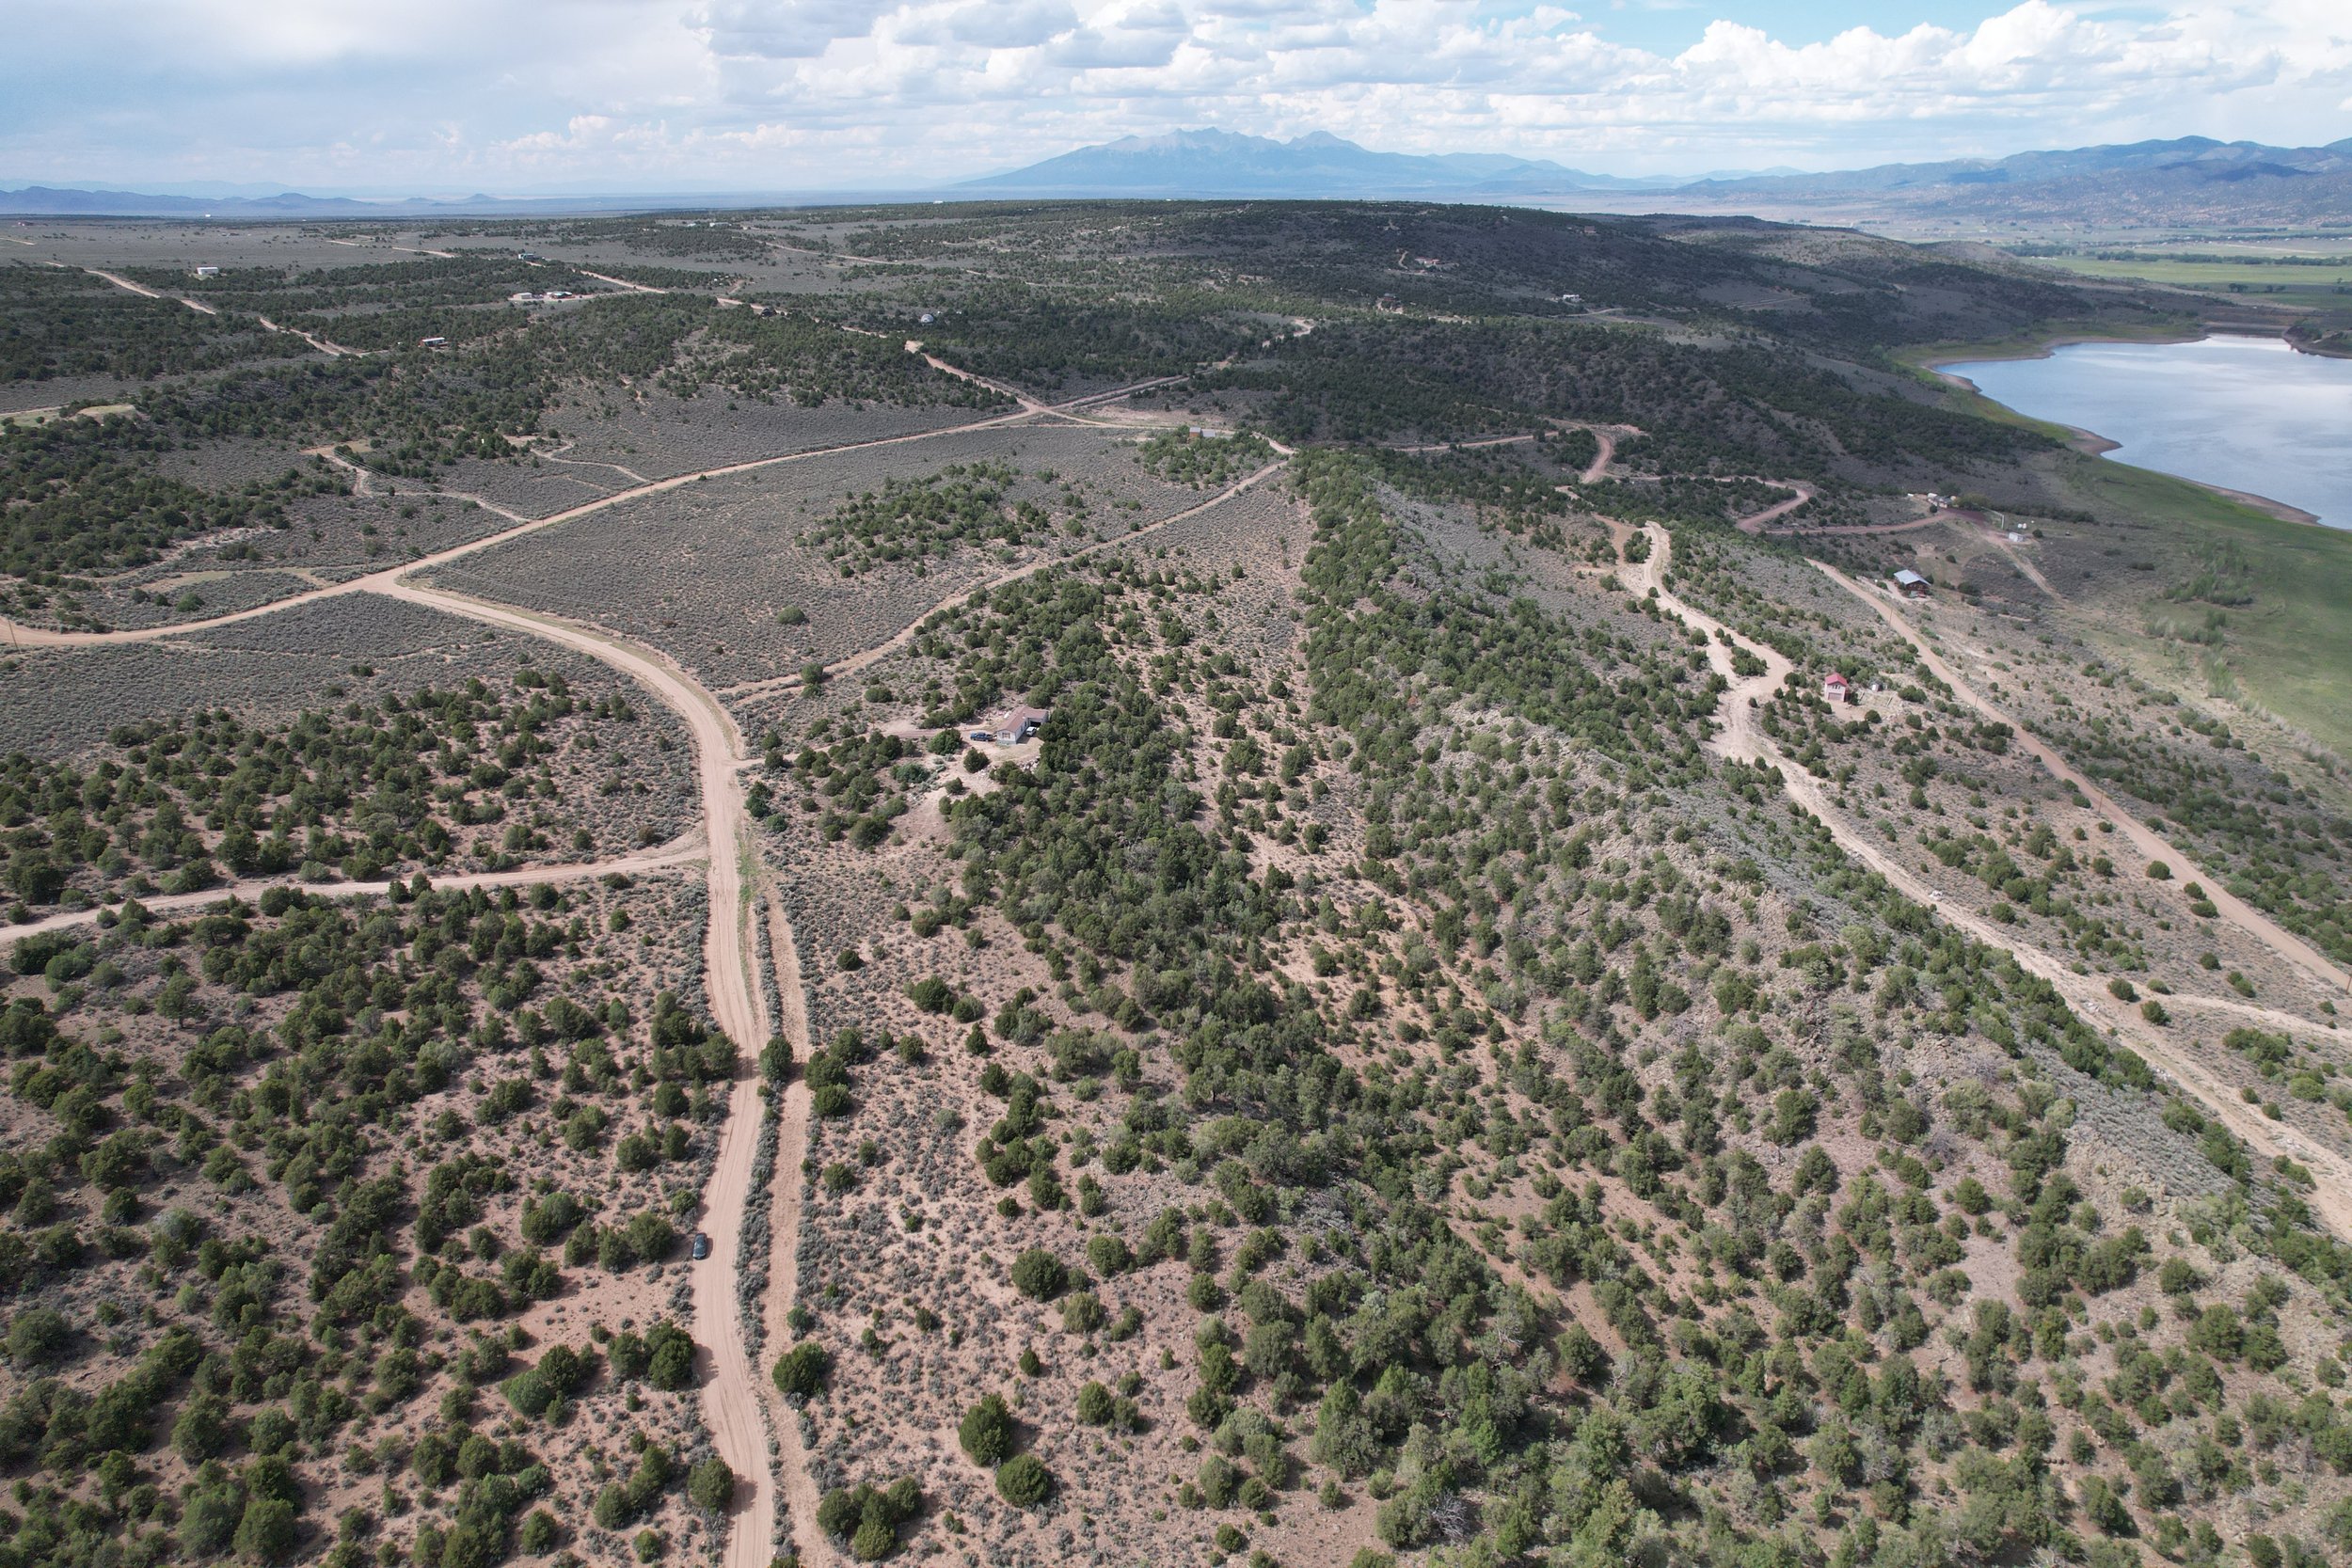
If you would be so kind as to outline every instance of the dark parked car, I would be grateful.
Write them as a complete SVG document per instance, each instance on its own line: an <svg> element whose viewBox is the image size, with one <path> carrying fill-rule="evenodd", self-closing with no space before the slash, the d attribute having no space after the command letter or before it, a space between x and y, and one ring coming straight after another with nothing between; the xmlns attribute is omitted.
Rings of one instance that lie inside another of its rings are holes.
<svg viewBox="0 0 2352 1568"><path fill-rule="evenodd" d="M709 1237L705 1233L697 1231L692 1237L691 1252L692 1259L698 1260L707 1259L711 1251L711 1243Z"/></svg>

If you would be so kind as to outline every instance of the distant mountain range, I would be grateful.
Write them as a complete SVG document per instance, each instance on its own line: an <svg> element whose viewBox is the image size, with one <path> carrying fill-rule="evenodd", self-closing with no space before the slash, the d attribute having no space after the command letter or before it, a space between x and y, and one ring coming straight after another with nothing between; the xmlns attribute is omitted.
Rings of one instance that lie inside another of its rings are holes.
<svg viewBox="0 0 2352 1568"><path fill-rule="evenodd" d="M1671 183L1585 173L1555 163L1497 154L1408 154L1374 151L1324 132L1284 141L1212 130L1196 130L1131 137L1072 151L1013 171L964 182L959 192L1018 196L1254 197L1301 198L1439 195L1454 198L1548 195L1592 190L1625 191L1663 189Z"/></svg>
<svg viewBox="0 0 2352 1568"><path fill-rule="evenodd" d="M1197 129L1087 147L1010 171L923 191L497 197L375 200L299 194L160 194L32 185L0 192L0 214L70 216L117 215L260 221L719 209L948 198L964 199L1112 198L1405 198L1544 203L1599 211L1738 214L1803 221L1916 228L2123 228L2276 224L2308 227L2352 223L2352 139L2293 149L2197 137L1825 173L1725 174L1685 180L1644 180L1589 173L1553 162L1497 154L1381 153L1321 132L1284 140Z"/></svg>
<svg viewBox="0 0 2352 1568"><path fill-rule="evenodd" d="M1701 212L1727 211L1850 221L1899 217L1965 223L2114 227L2283 224L2307 227L2352 223L2352 137L2315 147L2289 148L2187 137L2074 150L2026 152L2001 159L1883 166L1846 172L1699 182L1678 188L1674 200Z"/></svg>
<svg viewBox="0 0 2352 1568"><path fill-rule="evenodd" d="M225 194L213 196L29 185L0 191L0 215L46 216L203 218L242 221L434 218L445 216L557 215L652 211L700 211L781 205L813 198L771 192L729 194L623 194L510 198L478 194L460 198L377 199L313 196L291 191L261 196ZM891 199L885 193L865 193L860 199Z"/></svg>
<svg viewBox="0 0 2352 1568"><path fill-rule="evenodd" d="M1550 162L1497 155L1378 153L1322 133L1284 141L1210 131L1187 131L1090 147L957 187L970 195L1321 198L1429 197L1456 200L1549 198L1612 210L1737 212L1852 222L1891 219L2113 225L2235 223L2352 224L2352 137L2323 147L2289 149L2199 137L1814 174L1784 172L1646 181L1591 174Z"/></svg>

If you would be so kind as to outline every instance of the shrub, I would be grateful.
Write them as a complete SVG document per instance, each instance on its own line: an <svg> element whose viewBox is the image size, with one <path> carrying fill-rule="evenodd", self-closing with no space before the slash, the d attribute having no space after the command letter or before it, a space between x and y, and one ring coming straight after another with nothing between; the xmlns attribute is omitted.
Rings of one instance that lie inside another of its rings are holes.
<svg viewBox="0 0 2352 1568"><path fill-rule="evenodd" d="M297 1541L297 1518L294 1504L282 1498L256 1497L246 1503L235 1534L235 1551L240 1560L249 1563L267 1564L284 1560L292 1555Z"/></svg>
<svg viewBox="0 0 2352 1568"><path fill-rule="evenodd" d="M524 1521L518 1533L518 1546L525 1554L534 1556L545 1555L553 1549L559 1540L559 1526L553 1514L544 1508L532 1512Z"/></svg>
<svg viewBox="0 0 2352 1568"><path fill-rule="evenodd" d="M1033 1247L1022 1253L1013 1263L1010 1273L1012 1282L1022 1294L1035 1300L1049 1301L1059 1295L1069 1285L1069 1273L1065 1264L1049 1250L1040 1247Z"/></svg>
<svg viewBox="0 0 2352 1568"><path fill-rule="evenodd" d="M1116 1408L1116 1398L1104 1385L1098 1381L1089 1381L1082 1386L1077 1397L1076 1409L1078 1419L1084 1424L1097 1426L1109 1424Z"/></svg>
<svg viewBox="0 0 2352 1568"><path fill-rule="evenodd" d="M1013 1457L998 1468L996 1476L996 1489L1005 1501L1017 1508L1032 1508L1044 1502L1054 1490L1055 1481L1047 1467L1033 1455L1025 1453Z"/></svg>
<svg viewBox="0 0 2352 1568"><path fill-rule="evenodd" d="M66 1319L53 1308L38 1307L20 1311L11 1322L8 1336L8 1349L10 1361L21 1369L50 1366L62 1359L72 1341L72 1332Z"/></svg>
<svg viewBox="0 0 2352 1568"><path fill-rule="evenodd" d="M1090 1334L1100 1329L1107 1321L1107 1314L1099 1298L1090 1290L1073 1293L1063 1304L1064 1331L1074 1334Z"/></svg>
<svg viewBox="0 0 2352 1568"><path fill-rule="evenodd" d="M831 1364L831 1356L823 1346L814 1341L802 1341L777 1359L772 1374L779 1391L788 1397L808 1398L820 1390Z"/></svg>
<svg viewBox="0 0 2352 1568"><path fill-rule="evenodd" d="M646 1338L648 1353L647 1376L656 1387L669 1391L678 1391L690 1387L693 1382L694 1343L685 1331L666 1319L657 1322L648 1331Z"/></svg>
<svg viewBox="0 0 2352 1568"><path fill-rule="evenodd" d="M816 1517L821 1530L832 1539L847 1541L851 1556L859 1561L875 1561L891 1555L898 1545L898 1529L920 1512L923 1495L913 1478L905 1477L880 1490L867 1483L830 1491L820 1500Z"/></svg>
<svg viewBox="0 0 2352 1568"><path fill-rule="evenodd" d="M2168 864L2161 861L2153 861L2148 864L2146 874L2150 879L2161 881L2170 879L2172 874Z"/></svg>
<svg viewBox="0 0 2352 1568"><path fill-rule="evenodd" d="M695 1465L689 1476L688 1494L694 1505L715 1513L723 1513L730 1506L736 1492L736 1476L723 1459L713 1456Z"/></svg>
<svg viewBox="0 0 2352 1568"><path fill-rule="evenodd" d="M995 1466L1010 1454L1015 1429L1009 1405L1000 1394L987 1394L967 1412L959 1426L959 1444L969 1458L982 1466Z"/></svg>

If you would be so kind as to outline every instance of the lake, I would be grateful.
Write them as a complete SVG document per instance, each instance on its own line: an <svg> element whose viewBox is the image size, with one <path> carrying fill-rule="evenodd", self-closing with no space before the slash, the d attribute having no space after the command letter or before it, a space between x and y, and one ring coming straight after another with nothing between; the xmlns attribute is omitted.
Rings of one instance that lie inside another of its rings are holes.
<svg viewBox="0 0 2352 1568"><path fill-rule="evenodd" d="M1969 379L1985 395L2028 416L2083 429L2118 444L2109 456L2137 466L2268 498L2309 512L2329 526L2352 528L2352 361L2297 354L2279 339L2218 336L2183 344L2083 343L2059 346L2044 358L1943 363L1936 368Z"/></svg>

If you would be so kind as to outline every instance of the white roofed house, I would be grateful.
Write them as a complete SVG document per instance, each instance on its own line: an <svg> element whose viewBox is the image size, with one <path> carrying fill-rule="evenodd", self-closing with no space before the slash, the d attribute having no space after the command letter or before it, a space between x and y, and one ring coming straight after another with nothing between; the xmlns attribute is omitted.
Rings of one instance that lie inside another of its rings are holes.
<svg viewBox="0 0 2352 1568"><path fill-rule="evenodd" d="M1899 592L1908 598L1923 599L1929 596L1931 585L1928 578L1915 571L1907 568L1899 570L1893 574L1892 579Z"/></svg>

